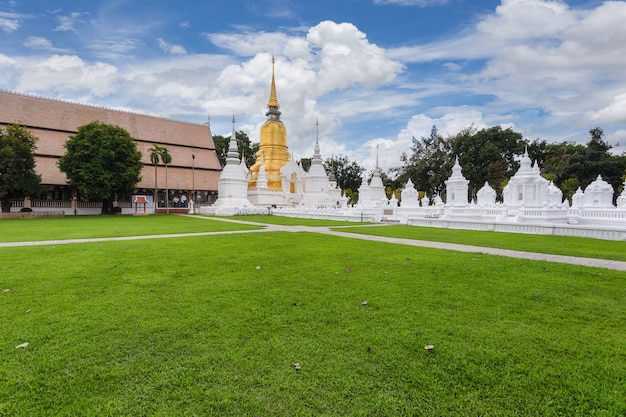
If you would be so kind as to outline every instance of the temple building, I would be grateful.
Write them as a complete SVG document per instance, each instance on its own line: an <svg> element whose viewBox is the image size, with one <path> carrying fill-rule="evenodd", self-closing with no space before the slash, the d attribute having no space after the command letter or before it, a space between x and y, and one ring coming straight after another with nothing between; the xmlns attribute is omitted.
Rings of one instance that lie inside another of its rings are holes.
<svg viewBox="0 0 626 417"><path fill-rule="evenodd" d="M243 162L245 158L240 158L229 149L227 164L219 179L219 198L213 208L202 207L201 213L232 214L248 211L254 207L294 207L298 206L315 207L327 207L345 204L346 199L341 196L341 191L337 186L336 180L329 178L323 166L317 134L317 121L315 148L310 169L307 173L294 159L287 146L287 131L281 120L275 82L275 60L272 58L272 74L266 122L261 126L259 149L256 154L256 161L249 171L249 179L247 183L247 199L239 186L248 172ZM231 146L236 153L236 145L231 144ZM235 165L239 165L240 169L234 170Z"/></svg>
<svg viewBox="0 0 626 417"><path fill-rule="evenodd" d="M151 164L149 151L155 144L167 148L172 157L172 161L167 168L162 164L157 165L158 195L161 205L165 205L165 197L169 197L168 206L181 208L194 197L196 202L213 203L217 197L219 175L222 168L217 157L210 129L207 125L193 123L53 99L39 97L4 91L0 91L0 128L15 123L25 126L38 140L35 153L36 172L42 176L43 193L38 196L30 196L30 204L34 210L47 208L66 211L70 213L85 214L98 213L99 201L84 201L73 194L67 183L65 174L59 170L57 162L65 153L64 144L68 138L78 132L78 127L97 121L122 127L133 137L142 156L143 168L140 181L137 185L137 193L147 195L151 202L155 186L155 167ZM118 196L118 206L132 210L132 196ZM12 210L18 210L21 203L16 201Z"/></svg>

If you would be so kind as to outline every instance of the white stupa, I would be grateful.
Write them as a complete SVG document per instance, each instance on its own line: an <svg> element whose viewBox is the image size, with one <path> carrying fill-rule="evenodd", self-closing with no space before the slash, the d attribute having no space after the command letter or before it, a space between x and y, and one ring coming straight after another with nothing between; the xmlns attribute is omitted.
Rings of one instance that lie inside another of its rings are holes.
<svg viewBox="0 0 626 417"><path fill-rule="evenodd" d="M613 208L613 197L614 189L610 184L602 179L601 175L598 175L596 179L587 186L584 191L582 200L579 204L580 207L609 208Z"/></svg>
<svg viewBox="0 0 626 417"><path fill-rule="evenodd" d="M239 158L235 130L235 119L233 115L233 129L229 144L229 147L227 155L226 164L222 170L218 183L218 198L214 205L217 214L229 214L231 209L251 207L252 205L247 197L248 187L248 179L242 167L242 163L245 165Z"/></svg>
<svg viewBox="0 0 626 417"><path fill-rule="evenodd" d="M401 204L400 202L402 208L416 208L420 206L419 201L419 195L411 179L409 178L402 192L401 197Z"/></svg>
<svg viewBox="0 0 626 417"><path fill-rule="evenodd" d="M486 180L484 185L477 193L477 200L476 205L483 207L488 206L490 207L495 205L496 199L496 191L491 187Z"/></svg>
<svg viewBox="0 0 626 417"><path fill-rule="evenodd" d="M319 124L316 120L316 140L314 149L314 153L309 170L304 179L304 189L302 205L311 207L324 206L333 206L337 202L332 202L329 191L330 187L329 179L324 168L320 152L318 133L318 128Z"/></svg>
<svg viewBox="0 0 626 417"><path fill-rule="evenodd" d="M380 174L381 172L379 165L378 154L378 145L377 143L376 152L376 165L373 174L372 178L369 185L369 197L371 201L371 205L375 207L379 207L383 205L386 205L388 201L382 179ZM359 195L359 201L361 198Z"/></svg>
<svg viewBox="0 0 626 417"><path fill-rule="evenodd" d="M503 201L504 205L510 208L520 208L518 207L533 208L544 207L550 205L554 206L560 204L562 200L562 193L560 194L550 186L550 182L541 176L539 168L536 164L533 165L526 149L520 160L520 168L510 179L508 183L503 190Z"/></svg>
<svg viewBox="0 0 626 417"><path fill-rule="evenodd" d="M455 163L452 169L452 174L446 182L445 180L447 201L446 202L446 206L459 207L464 207L468 205L468 188L469 181L462 174L462 168L459 163L458 157L455 158Z"/></svg>

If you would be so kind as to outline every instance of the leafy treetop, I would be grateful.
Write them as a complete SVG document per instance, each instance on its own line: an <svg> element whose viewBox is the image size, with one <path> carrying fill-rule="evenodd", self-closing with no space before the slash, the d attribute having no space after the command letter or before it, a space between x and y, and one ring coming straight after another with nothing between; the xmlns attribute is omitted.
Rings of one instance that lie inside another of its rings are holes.
<svg viewBox="0 0 626 417"><path fill-rule="evenodd" d="M78 192L79 196L84 199L103 199L103 214L112 211L111 203L117 195L129 194L134 191L136 185L141 179L140 175L143 165L141 161L141 153L137 151L136 143L127 131L120 127L96 121L78 128L78 132L65 143L66 153L59 161L59 167L67 176L69 185Z"/></svg>
<svg viewBox="0 0 626 417"><path fill-rule="evenodd" d="M10 211L11 199L17 199L29 196L34 196L40 194L40 187L41 177L36 172L34 155L36 146L37 138L23 126L16 124L11 124L4 129L0 129L0 199L3 213Z"/></svg>

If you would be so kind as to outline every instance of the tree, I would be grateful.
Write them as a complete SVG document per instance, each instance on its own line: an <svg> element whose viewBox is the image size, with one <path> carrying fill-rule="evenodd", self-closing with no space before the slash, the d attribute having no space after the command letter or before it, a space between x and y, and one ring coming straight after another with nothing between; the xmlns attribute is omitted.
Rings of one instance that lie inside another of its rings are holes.
<svg viewBox="0 0 626 417"><path fill-rule="evenodd" d="M337 181L337 184L341 190L351 189L353 191L358 190L362 182L362 174L366 169L358 165L355 161L351 161L345 156L339 155L341 156L327 158L323 164L327 174L334 174Z"/></svg>
<svg viewBox="0 0 626 417"><path fill-rule="evenodd" d="M161 146L159 153L161 159L165 166L165 175L166 197L166 204L167 212L169 215L169 199L168 176L168 166L172 161L172 157L167 148Z"/></svg>
<svg viewBox="0 0 626 417"><path fill-rule="evenodd" d="M618 189L622 182L621 176L626 168L626 156L615 156L610 153L611 146L603 138L604 133L601 128L597 127L589 131L591 138L589 142L584 146L578 146L575 151L567 160L567 162L558 173L559 177L563 180L570 178L576 178L579 182L580 186L584 188L601 175L603 179L613 186L614 190Z"/></svg>
<svg viewBox="0 0 626 417"><path fill-rule="evenodd" d="M141 161L141 153L137 151L136 143L127 131L120 127L95 121L78 128L78 132L70 137L65 143L66 153L60 159L58 163L60 170L66 174L70 187L75 190L81 199L102 199L102 214L108 214L113 212L112 203L117 195L123 195L132 193L141 179L140 175L143 165Z"/></svg>
<svg viewBox="0 0 626 417"><path fill-rule="evenodd" d="M432 126L430 137L419 139L413 138L413 143L410 156L403 154L401 160L405 165L391 170L397 174L394 188L399 188L410 179L415 185L417 189L425 191L430 196L443 193L445 186L445 180L451 175L454 162L454 158L451 151L454 138L445 138L439 134L436 126Z"/></svg>
<svg viewBox="0 0 626 417"><path fill-rule="evenodd" d="M0 200L2 212L9 212L11 205L11 199L14 199L37 195L40 193L40 187L41 177L36 173L35 168L34 154L36 145L37 138L21 125L15 124L11 124L5 129L0 129Z"/></svg>
<svg viewBox="0 0 626 417"><path fill-rule="evenodd" d="M312 162L312 158L302 158L297 162L299 162L302 169L306 172L308 172L311 166Z"/></svg>
<svg viewBox="0 0 626 417"><path fill-rule="evenodd" d="M487 182L500 194L502 190L502 186L519 168L517 157L523 153L526 145L521 134L513 131L509 128L503 130L499 125L487 129L483 129L477 132L470 128L463 131L454 138L452 149L453 154L458 155L460 164L463 168L463 174L469 181L470 192L474 196L479 189Z"/></svg>
<svg viewBox="0 0 626 417"><path fill-rule="evenodd" d="M157 192L158 185L157 176L157 166L160 160L161 152L161 148L158 144L154 144L152 148L149 151L150 160L154 167L155 171L154 201L153 199L156 208L158 199Z"/></svg>
<svg viewBox="0 0 626 417"><path fill-rule="evenodd" d="M235 133L238 148L239 158L245 157L245 162L248 167L252 166L256 161L256 153L258 152L260 144L258 143L252 143L247 134L243 130ZM215 145L218 158L222 167L225 166L230 140L230 136L225 137L220 135L215 135L213 138Z"/></svg>

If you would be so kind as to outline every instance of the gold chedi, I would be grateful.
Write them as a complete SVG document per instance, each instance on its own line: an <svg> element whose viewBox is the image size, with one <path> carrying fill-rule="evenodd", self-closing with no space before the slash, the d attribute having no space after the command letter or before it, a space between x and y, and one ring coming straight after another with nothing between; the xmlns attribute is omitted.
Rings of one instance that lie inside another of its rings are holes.
<svg viewBox="0 0 626 417"><path fill-rule="evenodd" d="M280 118L279 104L277 99L276 92L274 72L274 59L272 59L272 74L270 96L268 104L267 120L262 126L260 132L260 144L259 149L256 154L256 162L250 169L251 173L251 177L248 187L252 188L256 186L261 162L263 160L265 170L267 176L268 188L281 189L282 185L280 169L290 161L290 155L288 150L286 129Z"/></svg>

